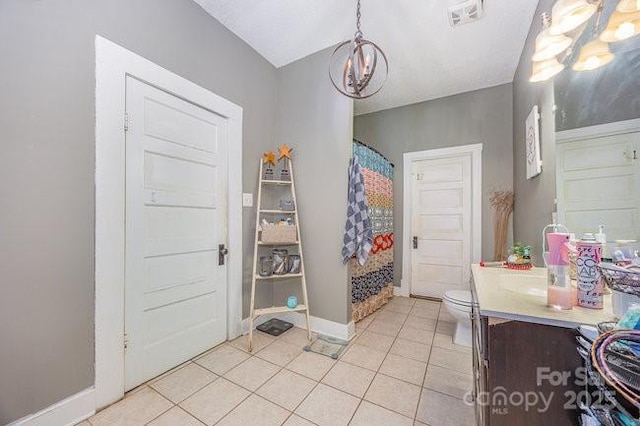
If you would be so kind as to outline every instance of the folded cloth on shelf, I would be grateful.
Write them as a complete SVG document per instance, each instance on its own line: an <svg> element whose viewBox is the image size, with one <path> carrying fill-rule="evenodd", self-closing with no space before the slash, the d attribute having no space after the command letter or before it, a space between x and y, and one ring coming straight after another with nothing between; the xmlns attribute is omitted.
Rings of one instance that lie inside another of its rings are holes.
<svg viewBox="0 0 640 426"><path fill-rule="evenodd" d="M347 262L351 257L355 255L360 265L364 265L369 255L373 241L373 233L370 220L368 214L368 208L365 196L365 191L364 180L361 167L355 154L350 161L349 168L348 202L347 217L343 241L342 257L344 262Z"/></svg>

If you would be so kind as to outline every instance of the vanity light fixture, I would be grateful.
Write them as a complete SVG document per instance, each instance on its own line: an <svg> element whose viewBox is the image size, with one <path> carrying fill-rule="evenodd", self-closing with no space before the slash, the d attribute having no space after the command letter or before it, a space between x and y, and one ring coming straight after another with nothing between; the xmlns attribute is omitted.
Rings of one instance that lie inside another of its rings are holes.
<svg viewBox="0 0 640 426"><path fill-rule="evenodd" d="M582 47L577 60L572 67L573 70L578 71L590 71L601 67L607 64L613 60L614 56L609 49L609 44L598 38L597 34L599 33L601 16L603 11L604 1L600 0L598 7L598 13L594 28L594 33L596 36Z"/></svg>
<svg viewBox="0 0 640 426"><path fill-rule="evenodd" d="M587 22L596 11L599 6L587 0L558 0L554 5L552 9L552 23L549 29L550 34L557 35L569 32L577 28L584 23Z"/></svg>
<svg viewBox="0 0 640 426"><path fill-rule="evenodd" d="M576 71L587 71L596 69L607 64L613 60L614 56L610 51L608 43L602 41L598 39L593 39L582 47L577 62L573 65L572 69Z"/></svg>
<svg viewBox="0 0 640 426"><path fill-rule="evenodd" d="M536 38L535 44L536 48L532 58L534 62L549 60L568 49L571 45L573 40L569 37L563 34L555 35L550 34L549 29L551 23L551 19L547 13L542 14L543 29L539 35Z"/></svg>
<svg viewBox="0 0 640 426"><path fill-rule="evenodd" d="M577 59L571 68L576 71L587 71L599 68L611 62L614 58L607 43L620 41L640 34L640 0L621 0L617 5L616 9L611 15L605 30L600 33L600 22L604 6L604 0L557 0L552 9L552 23L549 27L543 14L543 30L536 39L536 50L533 57L533 71L530 81L535 82L544 81L552 77L562 70L566 62L573 56L569 53L563 56L559 63L555 57L537 63L536 60L545 58L542 40L549 34L553 36L558 30L562 33L577 30L570 34L577 40L585 27L579 28L583 24L597 11L593 32L596 36L581 47ZM576 41L572 41L570 45L562 50L558 47L559 53L567 49L571 52L572 44Z"/></svg>
<svg viewBox="0 0 640 426"><path fill-rule="evenodd" d="M533 62L533 70L532 75L529 81L532 82L538 82L545 81L551 78L561 72L565 67L565 65L560 63L555 57L551 57L553 58L543 61Z"/></svg>
<svg viewBox="0 0 640 426"><path fill-rule="evenodd" d="M353 39L344 42L337 46L332 55L329 70L331 82L338 91L344 95L356 99L363 99L374 95L381 89L386 80L388 72L388 64L386 56L379 46L363 37L360 27L361 14L360 9L360 0L357 0L356 31Z"/></svg>
<svg viewBox="0 0 640 426"><path fill-rule="evenodd" d="M616 9L612 14L605 29L599 37L601 41L608 42L615 42L627 39L640 33L640 11L627 13L620 12Z"/></svg>
<svg viewBox="0 0 640 426"><path fill-rule="evenodd" d="M617 12L628 13L636 12L640 11L640 0L621 0L616 7Z"/></svg>

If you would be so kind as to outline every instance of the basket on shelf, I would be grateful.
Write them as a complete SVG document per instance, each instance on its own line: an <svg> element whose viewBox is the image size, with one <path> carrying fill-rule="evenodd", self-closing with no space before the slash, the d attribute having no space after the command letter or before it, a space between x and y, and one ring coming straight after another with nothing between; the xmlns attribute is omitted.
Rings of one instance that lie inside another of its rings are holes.
<svg viewBox="0 0 640 426"><path fill-rule="evenodd" d="M296 225L265 224L267 225L261 225L260 237L259 240L265 243L295 243L297 239Z"/></svg>
<svg viewBox="0 0 640 426"><path fill-rule="evenodd" d="M601 275L605 280L610 288L617 291L638 296L640 296L640 269L630 269L624 268L608 263L600 263L597 267Z"/></svg>

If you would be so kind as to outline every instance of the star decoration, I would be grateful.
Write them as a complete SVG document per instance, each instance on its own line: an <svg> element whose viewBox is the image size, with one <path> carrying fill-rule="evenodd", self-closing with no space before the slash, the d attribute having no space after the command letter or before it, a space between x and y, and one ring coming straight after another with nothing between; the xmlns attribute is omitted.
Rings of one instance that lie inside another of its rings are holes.
<svg viewBox="0 0 640 426"><path fill-rule="evenodd" d="M268 165L270 164L275 166L275 153L271 151L267 152L266 151L263 155L263 163L267 164Z"/></svg>
<svg viewBox="0 0 640 426"><path fill-rule="evenodd" d="M284 158L289 158L287 159L291 160L291 153L293 149L292 149L285 144L279 147L278 148L279 152L279 156L278 160L280 160Z"/></svg>

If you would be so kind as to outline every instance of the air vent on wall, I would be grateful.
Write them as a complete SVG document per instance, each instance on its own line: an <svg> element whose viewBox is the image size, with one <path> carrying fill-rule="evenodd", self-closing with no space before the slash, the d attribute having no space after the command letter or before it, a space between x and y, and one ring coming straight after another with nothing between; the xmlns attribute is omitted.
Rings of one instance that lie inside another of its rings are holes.
<svg viewBox="0 0 640 426"><path fill-rule="evenodd" d="M467 1L457 4L448 8L448 13L450 25L454 27L479 20L483 15L483 0L467 0Z"/></svg>

